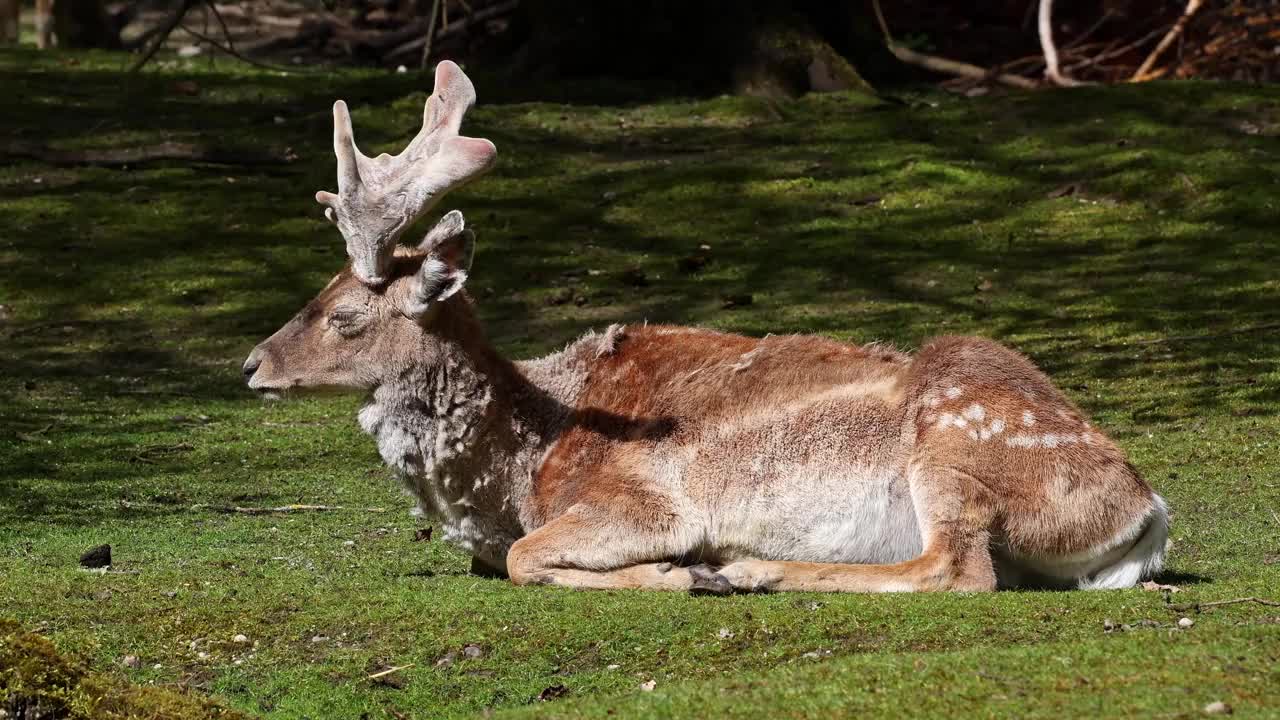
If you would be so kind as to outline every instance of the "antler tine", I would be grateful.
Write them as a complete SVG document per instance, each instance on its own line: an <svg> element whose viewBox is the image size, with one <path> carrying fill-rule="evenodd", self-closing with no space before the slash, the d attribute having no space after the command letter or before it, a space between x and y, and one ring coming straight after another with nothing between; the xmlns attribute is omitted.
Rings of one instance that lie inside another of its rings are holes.
<svg viewBox="0 0 1280 720"><path fill-rule="evenodd" d="M457 135L464 115L475 102L475 87L457 65L446 60L437 67L435 87L424 108L424 126L401 154L368 158L355 145L347 106L341 99L334 104L334 149L337 160L338 194L320 191L315 199L326 207L325 214L343 233L355 275L366 284L379 285L387 281L386 270L401 232L433 207L446 193L483 173L491 166L497 150L490 141Z"/></svg>

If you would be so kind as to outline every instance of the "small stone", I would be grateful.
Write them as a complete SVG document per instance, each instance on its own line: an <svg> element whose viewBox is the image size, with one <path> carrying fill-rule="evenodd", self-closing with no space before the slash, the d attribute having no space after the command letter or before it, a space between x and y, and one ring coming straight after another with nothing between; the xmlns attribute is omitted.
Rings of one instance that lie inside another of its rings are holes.
<svg viewBox="0 0 1280 720"><path fill-rule="evenodd" d="M356 544L354 540L348 540L343 542L343 546L346 547L351 548L349 547L354 547Z"/></svg>
<svg viewBox="0 0 1280 720"><path fill-rule="evenodd" d="M437 667L446 668L452 665L457 660L457 653L452 650L436 661L435 666Z"/></svg>
<svg viewBox="0 0 1280 720"><path fill-rule="evenodd" d="M319 643L326 642L329 638L324 635L315 635L309 640L313 643Z"/></svg>
<svg viewBox="0 0 1280 720"><path fill-rule="evenodd" d="M656 680L650 680L641 684L640 687L641 691L650 692L654 690L656 686Z"/></svg>
<svg viewBox="0 0 1280 720"><path fill-rule="evenodd" d="M1188 629L1195 625L1195 621L1188 617L1184 617L1178 620L1178 626L1183 629Z"/></svg>
<svg viewBox="0 0 1280 720"><path fill-rule="evenodd" d="M718 634L719 638L724 639L731 639L736 635L728 628L723 627L719 629Z"/></svg>
<svg viewBox="0 0 1280 720"><path fill-rule="evenodd" d="M79 559L79 563L82 567L89 568L100 568L109 567L112 563L112 549L110 544L103 544L89 549L82 554Z"/></svg>
<svg viewBox="0 0 1280 720"><path fill-rule="evenodd" d="M477 659L483 656L483 650L478 645L472 644L468 644L464 646L462 651L464 656L469 659Z"/></svg>
<svg viewBox="0 0 1280 720"><path fill-rule="evenodd" d="M197 652L197 658L200 659L207 659L210 655L206 652Z"/></svg>
<svg viewBox="0 0 1280 720"><path fill-rule="evenodd" d="M122 661L122 665L126 667L136 669L141 667L141 663L140 658L134 655L126 655Z"/></svg>
<svg viewBox="0 0 1280 720"><path fill-rule="evenodd" d="M1208 715L1228 715L1233 713L1232 707L1224 702L1220 701L1215 701L1204 706L1203 712Z"/></svg>
<svg viewBox="0 0 1280 720"><path fill-rule="evenodd" d="M395 72L398 74L404 74L408 72L407 66L403 65L398 65Z"/></svg>
<svg viewBox="0 0 1280 720"><path fill-rule="evenodd" d="M237 634L232 637L232 642L238 644L246 644L249 642L249 638L243 634Z"/></svg>
<svg viewBox="0 0 1280 720"><path fill-rule="evenodd" d="M157 663L152 666L152 669L157 670L159 670L163 669L163 665L161 663Z"/></svg>
<svg viewBox="0 0 1280 720"><path fill-rule="evenodd" d="M606 670L612 671L616 670L620 668L620 664L610 664L606 666Z"/></svg>
<svg viewBox="0 0 1280 720"><path fill-rule="evenodd" d="M203 49L196 45L187 45L178 49L177 53L180 58L187 58L194 57L202 54Z"/></svg>
<svg viewBox="0 0 1280 720"><path fill-rule="evenodd" d="M613 191L608 191L602 194L602 200L606 202L611 202L617 199L617 192Z"/></svg>
<svg viewBox="0 0 1280 720"><path fill-rule="evenodd" d="M162 593L164 597L172 599L177 597L178 593L175 591L167 591Z"/></svg>

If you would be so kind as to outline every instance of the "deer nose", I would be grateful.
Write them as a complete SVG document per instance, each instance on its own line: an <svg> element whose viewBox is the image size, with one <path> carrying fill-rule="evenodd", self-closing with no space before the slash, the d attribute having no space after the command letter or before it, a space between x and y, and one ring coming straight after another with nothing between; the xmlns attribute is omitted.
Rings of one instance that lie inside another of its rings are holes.
<svg viewBox="0 0 1280 720"><path fill-rule="evenodd" d="M250 381L260 366L262 361L257 356L256 352L251 354L242 367L242 372L246 381Z"/></svg>

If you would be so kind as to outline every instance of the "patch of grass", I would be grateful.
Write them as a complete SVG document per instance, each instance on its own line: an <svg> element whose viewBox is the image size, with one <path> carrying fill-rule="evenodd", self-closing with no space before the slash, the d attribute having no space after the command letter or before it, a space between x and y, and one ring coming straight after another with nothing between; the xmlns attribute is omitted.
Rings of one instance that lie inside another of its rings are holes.
<svg viewBox="0 0 1280 720"><path fill-rule="evenodd" d="M117 147L170 139L294 149L291 165L243 167L171 162L122 169L53 167L24 160L0 168L0 335L0 612L79 655L110 680L212 692L240 710L276 717L451 716L531 705L545 688L564 685L568 695L529 711L574 714L896 714L904 707L935 715L1194 714L1211 699L1260 715L1277 701L1275 609L1245 604L1205 611L1187 631L1161 595L1144 591L921 596L791 595L721 598L525 589L466 575L467 559L438 543L412 542L419 522L354 421L356 398L319 398L263 405L241 388L238 366L251 347L290 317L342 265L342 243L310 196L334 185L329 106L339 96L350 102L361 149L395 151L415 133L429 77L351 72L291 77L187 63L128 77L116 55L0 53L0 90L19 101L0 115L0 135L66 148ZM726 97L590 105L571 89L514 88L477 76L481 100L466 128L499 144L500 166L439 209L463 208L481 243L470 286L496 344L516 357L545 352L606 322L675 321L749 333L808 332L915 347L931 334L976 332L1026 351L1121 444L1175 510L1170 575L1178 603L1250 595L1280 598L1279 348L1275 226L1280 170L1270 118L1280 104L1266 88L1192 83L1062 91L973 100L922 93L893 106L837 94L778 104ZM216 509L294 503L342 506L324 513L249 516ZM91 574L76 567L81 551L106 541L115 547L113 573ZM701 252L710 262L692 274L679 261ZM744 295L753 302L724 310L724 297ZM550 302L567 289L586 304ZM366 676L408 664L379 683ZM1105 633L1104 620L1135 629Z"/></svg>
<svg viewBox="0 0 1280 720"><path fill-rule="evenodd" d="M12 620L0 620L0 709L15 717L53 717L71 720L87 719L146 718L154 720L169 720L248 717L211 701L163 688L131 686L124 682L89 671L83 662L60 653L48 639L21 630Z"/></svg>

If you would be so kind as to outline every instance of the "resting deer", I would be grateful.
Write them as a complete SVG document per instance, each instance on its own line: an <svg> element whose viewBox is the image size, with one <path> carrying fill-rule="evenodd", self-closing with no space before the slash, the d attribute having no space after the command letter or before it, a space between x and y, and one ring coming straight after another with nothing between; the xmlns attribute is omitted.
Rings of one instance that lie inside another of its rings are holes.
<svg viewBox="0 0 1280 720"><path fill-rule="evenodd" d="M289 323L254 349L243 367L249 386L265 396L316 387L351 388L370 394L358 420L424 510L442 518L446 538L519 584L550 584L581 588L637 588L719 593L738 591L976 591L1018 586L1109 588L1129 586L1161 568L1168 529L1167 507L1110 441L1024 357L985 338L945 337L926 343L913 357L878 345L857 346L813 336L746 337L694 328L646 325L613 326L539 360L507 361L487 341L465 288L476 242L457 210L446 214L415 248L397 246L399 235L450 190L487 171L497 152L491 142L458 136L461 119L476 97L471 83L454 63L439 65L421 132L401 155L367 158L355 148L347 109L340 100L334 107L338 192L316 194L345 239L351 263Z"/></svg>

